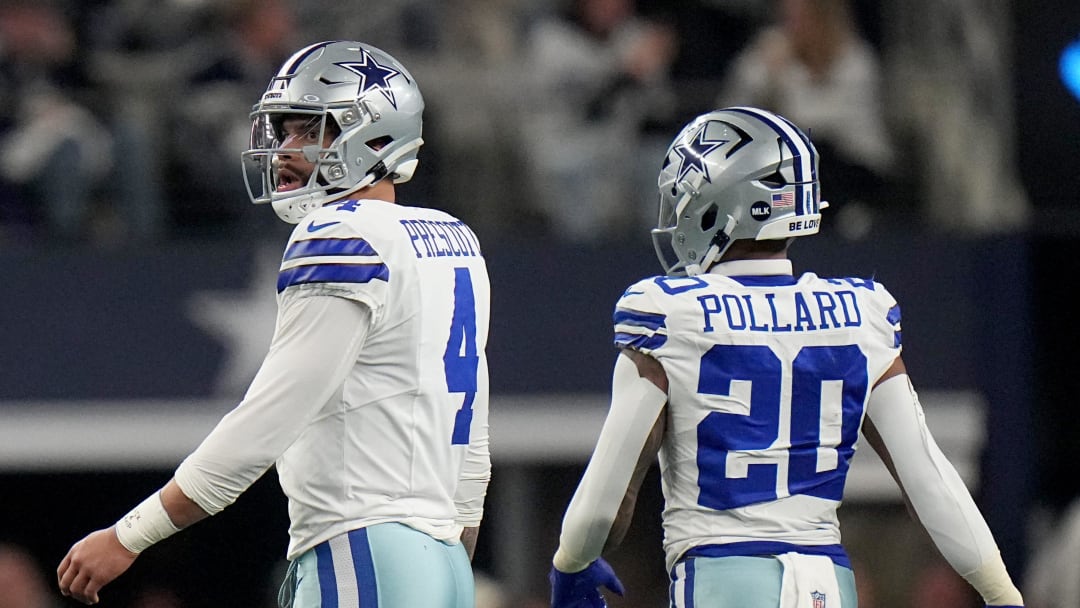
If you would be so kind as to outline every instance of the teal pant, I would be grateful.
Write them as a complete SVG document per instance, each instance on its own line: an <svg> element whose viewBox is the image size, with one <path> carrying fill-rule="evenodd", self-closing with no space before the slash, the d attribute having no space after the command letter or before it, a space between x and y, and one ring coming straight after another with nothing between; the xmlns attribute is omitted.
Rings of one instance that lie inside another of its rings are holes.
<svg viewBox="0 0 1080 608"><path fill-rule="evenodd" d="M302 554L292 564L282 590L282 605L288 608L474 608L474 583L471 564L463 545L444 543L414 529L398 523L386 523L358 529L325 542Z"/></svg>
<svg viewBox="0 0 1080 608"><path fill-rule="evenodd" d="M754 557L733 556L729 557L693 557L680 562L673 571L670 593L670 608L778 608L780 604L780 594L783 571L782 563L773 557ZM853 570L834 564L843 608L857 608L857 598ZM822 608L832 608L835 604L826 602Z"/></svg>

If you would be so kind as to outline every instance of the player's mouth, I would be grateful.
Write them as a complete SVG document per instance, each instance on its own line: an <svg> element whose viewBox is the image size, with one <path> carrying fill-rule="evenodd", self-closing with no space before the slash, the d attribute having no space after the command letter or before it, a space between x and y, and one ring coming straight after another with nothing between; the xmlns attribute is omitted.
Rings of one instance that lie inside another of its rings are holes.
<svg viewBox="0 0 1080 608"><path fill-rule="evenodd" d="M279 169L276 190L278 192L286 192L298 189L304 184L299 175L288 169Z"/></svg>

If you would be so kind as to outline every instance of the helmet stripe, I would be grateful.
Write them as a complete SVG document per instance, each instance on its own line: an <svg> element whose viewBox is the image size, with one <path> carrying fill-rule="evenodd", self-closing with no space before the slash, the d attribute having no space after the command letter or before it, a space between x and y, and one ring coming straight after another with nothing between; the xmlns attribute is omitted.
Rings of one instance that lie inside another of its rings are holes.
<svg viewBox="0 0 1080 608"><path fill-rule="evenodd" d="M789 121L777 115L750 107L734 107L727 110L754 117L768 126L794 151L797 161L794 166L796 182L801 182L796 185L797 208L800 215L817 213L816 205L817 197L817 192L811 189L811 197L806 197L806 188L802 182L817 182L816 167L816 153L808 138L802 131Z"/></svg>
<svg viewBox="0 0 1080 608"><path fill-rule="evenodd" d="M325 42L316 43L302 49L294 54L292 58L285 63L285 65L278 75L279 77L290 76L294 75L296 71L304 61L311 55L317 51L329 45L341 41L323 41Z"/></svg>

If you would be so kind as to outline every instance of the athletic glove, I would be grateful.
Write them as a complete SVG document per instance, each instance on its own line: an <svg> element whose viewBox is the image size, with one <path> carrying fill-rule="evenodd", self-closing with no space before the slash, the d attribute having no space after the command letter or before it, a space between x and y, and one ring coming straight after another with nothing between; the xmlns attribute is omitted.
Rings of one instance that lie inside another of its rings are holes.
<svg viewBox="0 0 1080 608"><path fill-rule="evenodd" d="M607 605L599 590L600 587L605 587L622 597L625 589L611 567L604 559L598 558L582 571L574 573L565 573L553 567L548 575L552 590L551 599L551 608L605 608Z"/></svg>
<svg viewBox="0 0 1080 608"><path fill-rule="evenodd" d="M1023 606L1011 605L986 605L986 608L1024 608Z"/></svg>

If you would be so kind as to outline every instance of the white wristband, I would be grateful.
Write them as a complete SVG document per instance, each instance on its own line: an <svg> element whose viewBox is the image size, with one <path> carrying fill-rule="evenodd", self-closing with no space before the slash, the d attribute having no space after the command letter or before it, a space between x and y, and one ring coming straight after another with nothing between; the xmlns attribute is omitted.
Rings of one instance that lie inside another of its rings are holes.
<svg viewBox="0 0 1080 608"><path fill-rule="evenodd" d="M133 553L139 554L147 548L179 531L169 517L164 507L158 490L133 509L116 523L114 527L118 540L125 548Z"/></svg>
<svg viewBox="0 0 1080 608"><path fill-rule="evenodd" d="M980 594L988 606L1023 606L1023 598L1010 577L999 553L985 562L976 570L963 576Z"/></svg>

